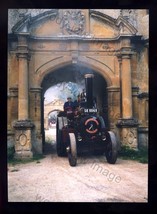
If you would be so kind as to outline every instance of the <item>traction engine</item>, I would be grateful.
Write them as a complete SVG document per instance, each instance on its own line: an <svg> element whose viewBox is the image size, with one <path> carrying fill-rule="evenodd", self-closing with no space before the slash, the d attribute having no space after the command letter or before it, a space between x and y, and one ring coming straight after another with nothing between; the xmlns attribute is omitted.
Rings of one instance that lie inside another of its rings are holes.
<svg viewBox="0 0 157 214"><path fill-rule="evenodd" d="M85 76L86 96L84 100L82 100L77 108L70 107L60 112L57 117L56 134L56 147L58 156L63 156L67 155L68 157L69 163L72 167L77 165L77 158L78 154L85 152L89 152L102 155L105 154L108 163L115 164L117 157L118 152L117 145L117 141L115 135L112 131L108 131L106 127L105 128L105 123L103 117L98 114L98 110L96 107L96 103L93 97L93 82L94 74L86 74Z"/></svg>

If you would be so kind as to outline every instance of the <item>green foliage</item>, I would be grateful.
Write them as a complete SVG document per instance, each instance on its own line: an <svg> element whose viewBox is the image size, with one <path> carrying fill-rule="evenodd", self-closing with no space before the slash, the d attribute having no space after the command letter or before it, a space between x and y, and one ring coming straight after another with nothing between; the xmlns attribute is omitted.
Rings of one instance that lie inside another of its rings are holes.
<svg viewBox="0 0 157 214"><path fill-rule="evenodd" d="M13 146L8 148L7 149L7 156L9 160L13 159L14 154L15 150Z"/></svg>
<svg viewBox="0 0 157 214"><path fill-rule="evenodd" d="M148 163L148 150L145 148L137 150L132 149L128 146L124 145L122 147L121 145L121 150L119 152L119 156L124 159L129 159L139 161L141 163Z"/></svg>
<svg viewBox="0 0 157 214"><path fill-rule="evenodd" d="M26 158L20 159L16 159L12 157L13 158L8 158L8 164L14 165L19 164L25 164L31 162L35 162L36 160L36 163L40 163L39 159L40 160L44 158L46 157L42 154L36 154L34 155L33 156L33 157L28 159Z"/></svg>

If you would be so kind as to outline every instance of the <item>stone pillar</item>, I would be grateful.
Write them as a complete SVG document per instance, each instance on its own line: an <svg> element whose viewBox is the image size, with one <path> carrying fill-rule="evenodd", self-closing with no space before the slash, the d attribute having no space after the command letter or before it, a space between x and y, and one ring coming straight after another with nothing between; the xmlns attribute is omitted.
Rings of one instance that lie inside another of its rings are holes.
<svg viewBox="0 0 157 214"><path fill-rule="evenodd" d="M131 78L131 72L130 59L130 55L122 55L122 77L121 75L122 81L122 117L126 119L128 118L132 118L132 95Z"/></svg>
<svg viewBox="0 0 157 214"><path fill-rule="evenodd" d="M29 56L27 42L28 33L22 33L17 35L18 36L17 57L19 65L18 74L19 72L18 81L18 121L15 122L13 126L14 126L15 130L15 158L28 158L32 157L33 153L32 152L32 133L34 126L34 124L29 120L28 103L28 60Z"/></svg>
<svg viewBox="0 0 157 214"><path fill-rule="evenodd" d="M109 86L111 87L107 87L108 95L108 112L110 124L109 128L111 128L109 129L115 132L115 125L120 116L120 91L119 87L113 86Z"/></svg>
<svg viewBox="0 0 157 214"><path fill-rule="evenodd" d="M18 88L18 120L23 120L28 119L28 57L29 57L27 45L27 35L20 35L18 38L18 50L17 55L19 66L19 71Z"/></svg>
<svg viewBox="0 0 157 214"><path fill-rule="evenodd" d="M148 92L143 92L139 94L138 93L139 105L139 119L138 136L139 144L139 148L148 148L148 110L149 112L148 107L148 101L149 97Z"/></svg>
<svg viewBox="0 0 157 214"><path fill-rule="evenodd" d="M19 120L14 124L15 132L15 153L14 157L17 159L27 158L31 158L33 156L32 149L32 129L34 128L34 124L29 120Z"/></svg>
<svg viewBox="0 0 157 214"><path fill-rule="evenodd" d="M138 121L134 118L126 119L120 118L117 123L117 127L119 128L119 138L121 142L121 145L125 145L129 146L129 147L134 149L138 149L138 140L137 131Z"/></svg>
<svg viewBox="0 0 157 214"><path fill-rule="evenodd" d="M122 105L122 118L119 118L118 123L117 121L117 126L119 129L120 133L120 137L121 143L129 146L136 149L138 144L137 141L137 128L138 124L137 120L133 118L132 101L132 86L131 81L132 83L131 76L131 62L130 60L132 52L131 50L130 39L128 38L123 38L121 41L121 51L120 56L117 57L121 57L121 61L119 60L120 67L121 71L120 70L121 76L120 74L121 80L120 79L121 85Z"/></svg>
<svg viewBox="0 0 157 214"><path fill-rule="evenodd" d="M15 134L12 126L13 125L12 122L13 121L17 120L18 108L18 91L17 87L11 87L9 88L8 101L8 109L7 126L7 143L9 147L13 147L14 145L15 138Z"/></svg>

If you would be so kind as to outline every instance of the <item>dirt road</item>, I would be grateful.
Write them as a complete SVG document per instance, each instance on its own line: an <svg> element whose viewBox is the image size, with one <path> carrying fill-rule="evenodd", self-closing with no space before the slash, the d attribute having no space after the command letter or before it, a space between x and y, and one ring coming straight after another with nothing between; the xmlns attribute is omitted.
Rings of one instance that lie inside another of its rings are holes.
<svg viewBox="0 0 157 214"><path fill-rule="evenodd" d="M53 140L52 149L46 157L37 162L37 161L25 164L19 164L14 166L10 165L8 168L8 201L11 202L147 202L147 197L148 191L147 187L148 179L148 164L139 163L135 161L118 159L115 165L108 164L104 156L84 156L78 158L78 163L76 167L70 167L67 158L61 158L56 155L54 142Z"/></svg>

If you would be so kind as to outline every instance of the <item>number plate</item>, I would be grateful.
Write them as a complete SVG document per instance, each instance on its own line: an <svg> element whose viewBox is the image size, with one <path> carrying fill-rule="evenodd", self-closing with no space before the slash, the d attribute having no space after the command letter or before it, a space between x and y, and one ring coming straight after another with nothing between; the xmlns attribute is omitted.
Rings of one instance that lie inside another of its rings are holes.
<svg viewBox="0 0 157 214"><path fill-rule="evenodd" d="M99 111L96 109L84 109L84 112L87 113L97 113Z"/></svg>

